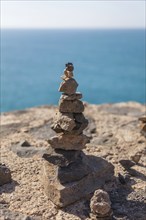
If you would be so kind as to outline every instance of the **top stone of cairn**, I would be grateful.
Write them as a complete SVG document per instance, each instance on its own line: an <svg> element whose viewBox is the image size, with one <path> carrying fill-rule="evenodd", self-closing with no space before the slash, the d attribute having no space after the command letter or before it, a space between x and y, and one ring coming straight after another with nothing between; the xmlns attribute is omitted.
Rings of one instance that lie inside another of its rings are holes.
<svg viewBox="0 0 146 220"><path fill-rule="evenodd" d="M66 68L65 68L63 76L60 77L64 80L61 84L59 90L59 92L66 93L64 94L70 95L75 94L78 86L78 84L74 78L73 77L73 72L74 68L72 63L67 63L66 66Z"/></svg>

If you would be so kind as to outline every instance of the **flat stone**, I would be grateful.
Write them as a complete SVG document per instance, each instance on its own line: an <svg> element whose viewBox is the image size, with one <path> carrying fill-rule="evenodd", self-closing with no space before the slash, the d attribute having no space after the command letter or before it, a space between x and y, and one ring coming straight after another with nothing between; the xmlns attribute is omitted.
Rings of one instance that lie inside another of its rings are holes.
<svg viewBox="0 0 146 220"><path fill-rule="evenodd" d="M75 79L71 78L61 83L59 88L59 92L62 92L66 94L71 95L75 93L76 93L76 92L78 85L78 84Z"/></svg>
<svg viewBox="0 0 146 220"><path fill-rule="evenodd" d="M82 113L84 110L84 106L82 102L83 101L77 100L68 101L64 100L60 100L59 103L59 111L62 112L78 113Z"/></svg>
<svg viewBox="0 0 146 220"><path fill-rule="evenodd" d="M86 136L82 134L80 135L63 134L61 134L57 136L55 136L53 137L48 140L48 142L51 146L51 147L56 149L73 150L81 150L85 148L86 143L90 142L89 141L89 138Z"/></svg>
<svg viewBox="0 0 146 220"><path fill-rule="evenodd" d="M88 160L85 158L87 158L84 153L81 153L79 157L73 162L66 166L62 167L61 167L54 165L54 160L53 163L49 161L46 161L45 166L49 173L54 173L55 177L53 177L54 178L58 179L60 183L64 184L65 183L76 181L81 179L85 176L89 174L91 171L91 169L89 165L88 164ZM52 178L51 176L51 180Z"/></svg>
<svg viewBox="0 0 146 220"><path fill-rule="evenodd" d="M79 93L77 93L70 95L62 94L60 98L60 99L65 100L72 100L81 99L82 98L82 94L78 92Z"/></svg>
<svg viewBox="0 0 146 220"><path fill-rule="evenodd" d="M11 171L7 168L5 164L0 163L0 186L4 185L4 184L12 182L11 181Z"/></svg>
<svg viewBox="0 0 146 220"><path fill-rule="evenodd" d="M43 156L44 159L50 163L51 163L58 166L63 167L65 167L76 161L76 160L80 158L81 152L82 151L78 151L72 150L68 151L60 149L55 149L55 150L51 148L52 149L48 152L46 152Z"/></svg>
<svg viewBox="0 0 146 220"><path fill-rule="evenodd" d="M77 181L73 181L68 183L63 183L62 185L57 177L56 179L56 173L52 172L49 171L51 170L48 170L46 165L44 164L42 172L42 179L45 191L46 194L51 201L55 204L60 207L64 207L81 199L87 196L91 193L100 188L105 184L105 181L108 181L112 179L114 172L114 168L112 164L101 158L93 156L87 156L88 163L91 170L89 174L85 176L81 179Z"/></svg>
<svg viewBox="0 0 146 220"><path fill-rule="evenodd" d="M67 131L69 131L73 130L73 129L76 125L74 118L72 113L65 113L57 112L55 117L54 119L54 123L51 127L54 131L57 128Z"/></svg>

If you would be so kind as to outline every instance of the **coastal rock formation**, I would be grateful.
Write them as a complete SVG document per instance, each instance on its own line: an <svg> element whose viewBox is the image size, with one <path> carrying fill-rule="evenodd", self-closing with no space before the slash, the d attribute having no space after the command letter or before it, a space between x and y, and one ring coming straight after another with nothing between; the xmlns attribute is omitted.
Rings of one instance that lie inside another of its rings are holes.
<svg viewBox="0 0 146 220"><path fill-rule="evenodd" d="M27 156L21 157L9 148L15 146L23 140L27 140L30 144L27 148L28 150L32 146L36 147L39 152L44 147L47 152L44 156L49 162L57 166L62 167L67 166L80 158L80 151L74 154L74 150L70 150L68 155L66 150L50 148L47 140L57 134L50 128L57 109L56 106L45 105L31 108L19 111L15 111L2 113L1 118L1 161L7 165L11 171L12 181L8 184L0 185L0 197L1 219L12 219L10 220L22 219L28 215L30 219L41 220L52 220L57 219L72 220L91 219L90 215L91 211L89 206L90 202L90 196L82 199L62 209L58 209L44 193L44 188L41 182L42 180L42 161L47 161L38 154L34 154L28 157ZM146 148L144 135L141 132L141 123L138 119L145 115L145 105L135 102L122 102L124 103L104 104L97 105L85 103L84 117L89 121L88 127L84 130L84 134L91 137L90 142L86 144L86 148L83 150L85 155L95 157L113 164L115 168L115 178L107 182L103 183L102 188L109 194L112 206L113 214L115 220L123 220L128 219L137 220L145 220L146 213L145 210L145 183L146 179L145 174L145 168L146 164L145 157ZM119 162L121 159L130 160L130 157L137 154L141 154L140 161L127 171ZM118 177L119 173L124 177L125 181L121 183ZM20 146L19 150L26 148L25 146ZM109 173L107 171L105 176Z"/></svg>
<svg viewBox="0 0 146 220"><path fill-rule="evenodd" d="M65 80L61 84L59 90L61 92L63 92L59 101L59 110L55 116L53 125L51 126L53 130L59 133L48 140L48 142L53 150L51 153L49 152L42 156L45 159L43 167L43 180L45 191L50 200L52 200L56 205L60 207L64 207L82 198L88 196L92 192L99 187L101 187L104 182L111 179L114 173L114 166L103 159L94 157L89 157L85 155L82 151L86 146L86 144L90 142L90 138L83 134L83 130L88 126L88 120L84 116L83 112L84 108L83 102L78 99L82 99L82 94L76 92L78 84L71 76L73 76L73 72L69 74L69 70L68 69L63 78ZM74 68L72 66L71 70Z"/></svg>

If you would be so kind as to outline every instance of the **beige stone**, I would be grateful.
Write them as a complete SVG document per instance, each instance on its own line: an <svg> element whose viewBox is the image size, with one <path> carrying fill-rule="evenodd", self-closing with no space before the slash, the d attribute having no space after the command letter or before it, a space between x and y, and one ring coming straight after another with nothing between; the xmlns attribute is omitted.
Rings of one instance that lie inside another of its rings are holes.
<svg viewBox="0 0 146 220"><path fill-rule="evenodd" d="M76 93L76 90L78 86L78 84L75 79L71 78L69 78L69 79L61 83L59 88L59 92L62 92L69 95Z"/></svg>
<svg viewBox="0 0 146 220"><path fill-rule="evenodd" d="M58 125L60 128L61 129L66 131L70 131L73 130L73 129L76 125L74 118L72 113L65 113L57 112L55 117L54 120L54 125L51 127L54 128Z"/></svg>
<svg viewBox="0 0 146 220"><path fill-rule="evenodd" d="M73 101L69 100L71 101L64 100L60 100L59 103L59 111L62 112L77 113L82 113L84 111L84 107L83 103L79 100L71 100Z"/></svg>
<svg viewBox="0 0 146 220"><path fill-rule="evenodd" d="M62 134L59 134L61 135L55 136L53 137L48 140L48 142L51 146L51 147L56 149L73 150L81 150L85 148L86 143L88 143L90 139L85 135L81 134L81 135Z"/></svg>

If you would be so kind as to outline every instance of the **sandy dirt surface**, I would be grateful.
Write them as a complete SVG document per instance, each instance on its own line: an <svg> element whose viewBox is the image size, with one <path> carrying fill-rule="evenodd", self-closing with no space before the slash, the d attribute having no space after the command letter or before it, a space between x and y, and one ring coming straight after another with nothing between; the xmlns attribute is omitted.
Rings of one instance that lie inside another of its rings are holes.
<svg viewBox="0 0 146 220"><path fill-rule="evenodd" d="M11 170L12 178L12 182L4 185L0 187L0 198L1 220L56 220L67 220L90 219L90 199L91 195L63 209L58 209L52 202L48 200L44 192L42 180L42 164L41 149L47 149L48 145L47 140L55 134L50 127L54 115L57 108L53 106L42 106L24 110L1 114L1 163L5 163L7 167ZM91 137L91 141L86 148L85 153L96 156L100 156L104 158L115 166L115 175L114 179L104 185L103 189L109 193L112 204L113 214L113 219L126 220L144 220L146 215L146 207L144 202L146 181L145 165L145 137L141 134L140 129L141 122L137 119L145 114L145 107L139 103L133 102L110 104L98 105L92 105L85 103L85 115L89 121L89 126L84 132ZM39 150L27 155L18 156L17 153L12 151L11 147L15 148L22 140L27 140L34 148ZM131 156L137 153L141 155L140 162L129 169L126 169L118 162L123 159L129 160ZM119 177L119 172L124 179L124 184Z"/></svg>

